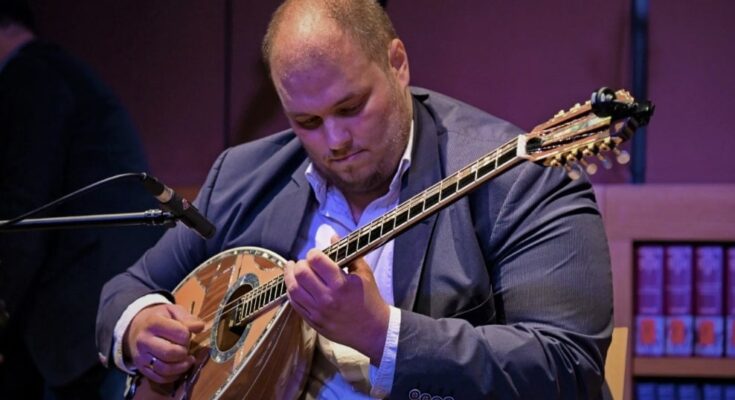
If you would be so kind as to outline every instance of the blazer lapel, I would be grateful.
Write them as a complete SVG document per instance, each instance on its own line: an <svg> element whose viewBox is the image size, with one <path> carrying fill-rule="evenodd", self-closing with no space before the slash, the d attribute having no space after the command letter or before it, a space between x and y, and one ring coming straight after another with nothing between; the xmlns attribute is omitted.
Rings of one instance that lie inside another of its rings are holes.
<svg viewBox="0 0 735 400"><path fill-rule="evenodd" d="M296 243L296 239L303 221L310 206L311 197L311 190L304 173L310 160L306 159L293 174L290 181L284 188L269 204L269 213L262 234L262 243L271 244L275 246L272 250L288 259L294 259L298 252L293 248Z"/></svg>
<svg viewBox="0 0 735 400"><path fill-rule="evenodd" d="M395 239L393 272L394 298L396 307L409 310L413 309L429 244L436 221L436 215L432 215L400 235ZM401 202L422 191L441 179L441 170L438 139L437 135L438 129L432 116L424 105L415 98L414 103L414 143L411 166L402 181ZM426 97L418 97L422 100Z"/></svg>

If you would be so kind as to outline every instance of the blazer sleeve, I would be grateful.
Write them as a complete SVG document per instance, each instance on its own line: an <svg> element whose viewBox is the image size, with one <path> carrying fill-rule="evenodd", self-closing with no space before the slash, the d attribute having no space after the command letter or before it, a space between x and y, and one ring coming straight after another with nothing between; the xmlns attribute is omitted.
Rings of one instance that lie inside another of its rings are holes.
<svg viewBox="0 0 735 400"><path fill-rule="evenodd" d="M466 320L453 318L433 318L403 309L392 398L411 398L425 394L466 399L599 398L603 382L604 359L612 330L612 289L609 253L602 223L590 185L586 180L572 181L562 172L526 163L508 172L512 179L486 185L480 194L481 202L473 207L475 228L485 253L477 268L487 268L492 281L494 306L497 313L493 324L474 326ZM509 182L502 196L492 193L504 182Z"/></svg>

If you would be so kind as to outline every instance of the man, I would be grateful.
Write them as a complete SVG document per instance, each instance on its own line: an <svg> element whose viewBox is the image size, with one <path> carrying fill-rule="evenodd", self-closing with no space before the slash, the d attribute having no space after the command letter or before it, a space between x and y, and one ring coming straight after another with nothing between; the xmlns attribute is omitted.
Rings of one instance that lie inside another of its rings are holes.
<svg viewBox="0 0 735 400"><path fill-rule="evenodd" d="M114 278L105 288L97 326L101 354L115 356L117 366L141 373L156 382L171 382L195 362L187 350L189 334L203 330L203 324L156 292L170 290L193 266L224 249L245 245L265 247L291 259L284 273L289 298L295 310L319 333L318 347L304 394L306 398L495 398L599 398L601 393L604 358L611 331L611 279L606 242L589 183L569 180L562 172L528 164L513 169L351 265L346 274L321 251L336 236L343 236L520 133L517 128L455 100L421 89L410 89L408 56L387 17L373 0L286 1L273 16L264 43L264 56L292 130L225 151L215 164L198 198L199 206L220 228L216 237L206 243L182 229L170 233L125 274Z"/></svg>
<svg viewBox="0 0 735 400"><path fill-rule="evenodd" d="M19 0L0 0L0 220L10 219L98 180L118 173L146 170L146 163L136 133L126 113L111 93L89 70L58 47L35 38L31 13L27 3ZM99 292L104 282L127 267L155 242L162 232L148 227L91 229L37 232L0 233L0 298L7 305L8 325L0 328L0 352L4 359L0 367L0 395L3 399L68 398L98 399L108 372L99 365L94 339L94 324ZM137 181L109 185L83 197L68 201L44 216L76 215L144 210L155 207L155 202ZM120 393L124 380L121 374L116 374Z"/></svg>

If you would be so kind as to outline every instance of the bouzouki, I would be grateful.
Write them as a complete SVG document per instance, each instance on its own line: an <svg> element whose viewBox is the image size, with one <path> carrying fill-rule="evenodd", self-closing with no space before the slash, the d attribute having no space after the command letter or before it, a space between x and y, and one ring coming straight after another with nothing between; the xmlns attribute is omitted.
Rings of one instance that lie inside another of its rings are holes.
<svg viewBox="0 0 735 400"><path fill-rule="evenodd" d="M156 384L139 375L131 380L127 398L141 399L290 399L298 396L307 376L316 335L289 306L282 271L286 262L284 258L268 250L255 247L240 247L219 253L196 268L173 291L177 303L205 322L205 330L192 338L190 351L198 361L178 382L166 385ZM392 210L324 249L324 253L342 267L387 242L428 216L451 204L475 188L521 162L530 161L553 167L564 167L573 180L580 176L579 163L593 173L595 164L587 164L586 158L597 157L607 162L602 154L614 151L619 161L626 162L626 153L619 151L619 145L630 138L638 127L647 124L654 108L650 102L636 102L628 92L603 88L592 94L591 100L560 112L547 122L537 126L529 133L520 135L397 206Z"/></svg>

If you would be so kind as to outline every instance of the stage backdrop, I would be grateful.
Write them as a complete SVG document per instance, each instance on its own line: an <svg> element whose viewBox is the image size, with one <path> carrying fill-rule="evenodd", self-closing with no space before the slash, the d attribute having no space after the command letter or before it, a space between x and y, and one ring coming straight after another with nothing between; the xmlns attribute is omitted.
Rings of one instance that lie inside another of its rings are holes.
<svg viewBox="0 0 735 400"><path fill-rule="evenodd" d="M260 43L268 18L277 5L274 1L236 0L199 1L89 0L66 1L36 0L33 4L42 36L61 44L88 63L112 86L132 115L140 131L155 174L173 186L199 186L216 155L227 146L262 137L287 126L260 60ZM442 0L389 0L387 9L408 49L413 83L449 94L529 129L561 109L586 99L599 86L630 87L630 0L572 0L560 3L536 0L520 2L477 0L450 1ZM735 14L735 3L727 0L690 1L680 0L651 0L649 97L657 104L656 114L648 130L647 182L735 182L734 134L729 123L735 90L734 26L728 19ZM630 178L625 166L594 176L595 182L624 183Z"/></svg>

